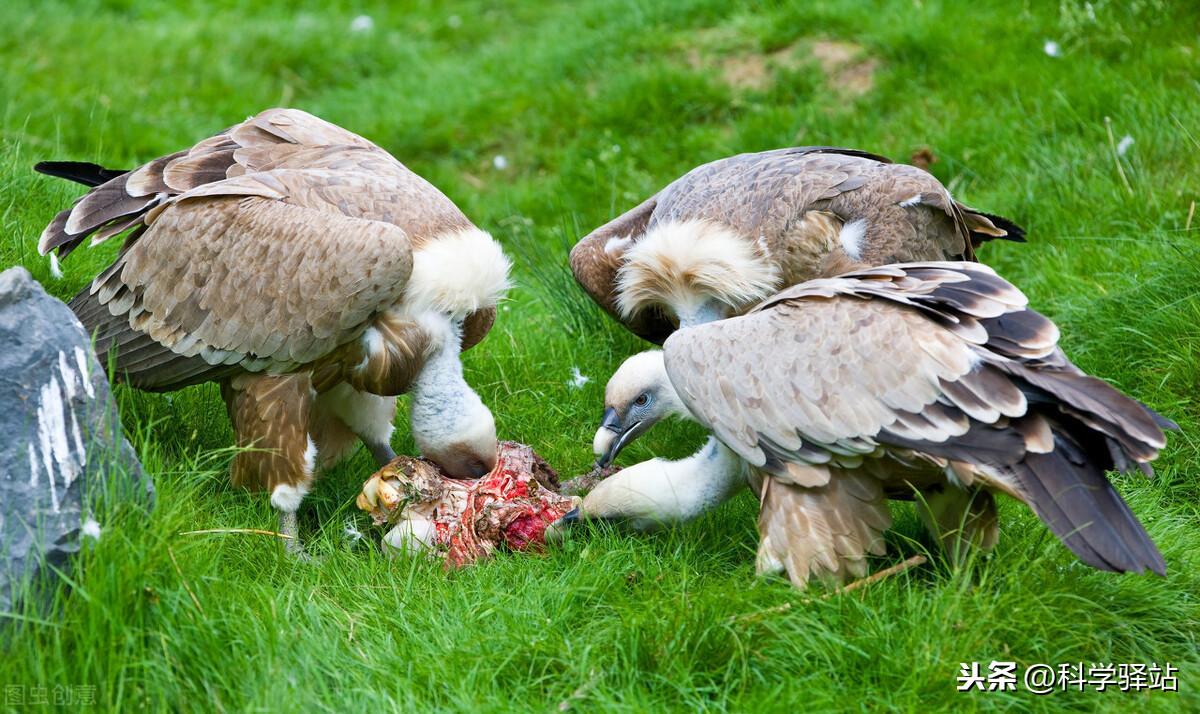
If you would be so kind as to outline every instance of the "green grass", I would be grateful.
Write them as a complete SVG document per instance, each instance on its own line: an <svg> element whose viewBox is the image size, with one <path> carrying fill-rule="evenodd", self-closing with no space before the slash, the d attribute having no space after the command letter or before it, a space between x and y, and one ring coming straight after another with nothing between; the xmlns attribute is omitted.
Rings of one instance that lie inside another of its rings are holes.
<svg viewBox="0 0 1200 714"><path fill-rule="evenodd" d="M503 436L531 443L566 475L586 469L606 376L640 345L580 296L564 269L572 241L698 163L732 153L799 144L846 144L902 158L925 146L939 158L931 169L963 200L1020 221L1031 231L1029 245L991 245L982 254L1063 327L1065 348L1082 365L1180 422L1153 481L1119 477L1118 485L1167 557L1168 577L1115 576L1082 567L1024 508L1005 502L1001 542L993 555L953 571L941 559L848 596L812 601L780 580L754 578L754 503L745 496L689 526L647 537L594 529L545 557L505 557L450 576L422 558L388 561L370 544L378 536L352 504L372 465L365 451L322 479L300 515L321 563L297 567L269 537L179 535L197 528L274 527L267 499L231 489L224 473L232 437L214 386L155 396L118 389L124 421L159 490L153 514L114 505L100 514L105 534L50 591L51 607L0 615L0 685L89 685L104 709L256 711L552 710L568 699L579 710L861 710L1088 709L1170 711L1200 708L1200 452L1192 435L1200 421L1195 395L1200 376L1199 219L1189 217L1200 188L1200 47L1196 6L1153 1L1076 3L804 2L734 6L716 0L526 3L299 4L117 1L0 5L0 266L24 264L58 296L69 297L112 257L115 245L77 252L56 281L34 249L40 229L80 190L29 171L39 158L86 159L124 167L175 150L270 105L299 106L369 137L441 187L518 259L518 282L488 341L465 357L467 375L493 409ZM959 662L1036 662L1170 662L1180 668L1180 693L956 693ZM816 40L855 42L875 65L871 90L853 97L808 58ZM697 429L663 425L636 445L626 460L688 453L701 439ZM891 552L875 569L930 547L909 507L897 505ZM751 86L725 77L768 57ZM566 387L572 365L593 379L580 391ZM348 32L360 12L374 17L372 32ZM412 452L402 415L396 446ZM1135 139L1123 157L1109 143L1113 139ZM368 533L366 542L347 538L348 523ZM1046 40L1060 43L1060 58L1043 53Z"/></svg>

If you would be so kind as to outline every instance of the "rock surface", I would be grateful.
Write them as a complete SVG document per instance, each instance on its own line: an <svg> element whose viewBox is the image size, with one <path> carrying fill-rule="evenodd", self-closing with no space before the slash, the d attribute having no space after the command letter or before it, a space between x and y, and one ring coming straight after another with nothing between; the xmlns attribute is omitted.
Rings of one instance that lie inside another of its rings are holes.
<svg viewBox="0 0 1200 714"><path fill-rule="evenodd" d="M153 491L122 431L105 373L92 351L90 338L67 305L47 294L24 268L16 267L0 273L0 435L0 572L0 612L12 610L18 582L51 564L60 568L70 555L78 551L84 538L102 538L104 525L94 520L94 499L102 495L127 492L150 501Z"/></svg>

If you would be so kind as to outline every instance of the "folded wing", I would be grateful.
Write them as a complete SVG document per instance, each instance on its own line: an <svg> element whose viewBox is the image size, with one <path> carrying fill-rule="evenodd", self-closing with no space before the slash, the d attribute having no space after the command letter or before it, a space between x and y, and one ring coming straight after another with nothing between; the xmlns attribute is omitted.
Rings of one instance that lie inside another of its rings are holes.
<svg viewBox="0 0 1200 714"><path fill-rule="evenodd" d="M369 318L401 301L413 269L413 253L442 238L475 228L446 196L379 147L353 133L297 109L269 109L191 147L124 173L77 162L43 162L38 171L95 186L44 230L38 249L65 256L91 236L95 242L126 234L119 257L70 303L87 328L96 334L98 352L115 354L117 370L134 386L164 391L245 371L282 371L312 362L362 333ZM494 307L484 306L465 317L463 349L483 339L494 319Z"/></svg>
<svg viewBox="0 0 1200 714"><path fill-rule="evenodd" d="M930 263L887 266L803 284L779 293L747 315L678 332L664 345L668 374L688 407L728 446L777 480L815 488L829 479L827 469L850 468L898 449L969 465L965 472L1026 502L1074 553L1090 564L1106 570L1163 572L1163 559L1105 476L1107 469L1145 469L1165 443L1162 427L1174 426L1134 400L1075 368L1057 347L1058 331L1052 322L1026 307L1026 297L986 267L975 263Z"/></svg>
<svg viewBox="0 0 1200 714"><path fill-rule="evenodd" d="M405 231L391 224L349 217L244 192L216 196L210 188L205 195L173 201L91 286L70 303L87 327L96 332L98 354L115 351L116 370L133 385L148 389L169 389L220 377L235 368L253 371L285 371L310 362L360 335L377 310L400 301L412 269L411 247Z"/></svg>

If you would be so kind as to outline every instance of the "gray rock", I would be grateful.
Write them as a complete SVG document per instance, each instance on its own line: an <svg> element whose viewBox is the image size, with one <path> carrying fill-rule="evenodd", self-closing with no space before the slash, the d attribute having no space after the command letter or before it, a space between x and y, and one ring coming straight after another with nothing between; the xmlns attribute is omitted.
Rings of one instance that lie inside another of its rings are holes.
<svg viewBox="0 0 1200 714"><path fill-rule="evenodd" d="M95 521L100 498L133 496L152 501L153 489L123 433L105 373L92 351L89 335L67 305L47 294L23 267L15 267L0 273L0 557L0 612L11 610L21 581L49 565L60 567L87 537L103 537L103 524Z"/></svg>

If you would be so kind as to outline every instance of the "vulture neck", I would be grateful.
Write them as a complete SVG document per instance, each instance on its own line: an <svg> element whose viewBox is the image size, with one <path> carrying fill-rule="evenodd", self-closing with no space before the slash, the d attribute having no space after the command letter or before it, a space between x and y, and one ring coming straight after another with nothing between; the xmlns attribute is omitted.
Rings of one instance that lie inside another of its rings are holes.
<svg viewBox="0 0 1200 714"><path fill-rule="evenodd" d="M680 330L709 322L721 320L726 317L724 304L714 299L709 299L697 305L682 305L674 308L679 319Z"/></svg>
<svg viewBox="0 0 1200 714"><path fill-rule="evenodd" d="M481 400L465 380L460 359L462 324L442 315L423 315L418 321L432 338L435 349L428 357L414 380L411 392L411 425L414 437L419 441L439 438L454 432L461 423L482 406Z"/></svg>
<svg viewBox="0 0 1200 714"><path fill-rule="evenodd" d="M730 498L747 483L745 465L742 459L715 438L711 436L704 446L692 456L676 461L656 459L649 463L658 466L636 474L636 484L630 484L652 504L652 520L659 524L688 521L716 507Z"/></svg>

